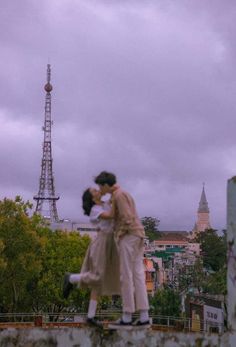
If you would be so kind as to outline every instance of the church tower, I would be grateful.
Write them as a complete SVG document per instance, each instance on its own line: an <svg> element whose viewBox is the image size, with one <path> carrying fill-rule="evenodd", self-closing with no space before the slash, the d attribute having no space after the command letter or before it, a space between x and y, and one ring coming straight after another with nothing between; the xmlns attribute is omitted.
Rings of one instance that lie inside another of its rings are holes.
<svg viewBox="0 0 236 347"><path fill-rule="evenodd" d="M204 184L203 183L203 187L200 200L198 209L197 214L197 221L194 226L193 231L194 236L196 236L197 233L202 232L208 229L211 229L210 220L209 215L210 213L207 200L206 197Z"/></svg>

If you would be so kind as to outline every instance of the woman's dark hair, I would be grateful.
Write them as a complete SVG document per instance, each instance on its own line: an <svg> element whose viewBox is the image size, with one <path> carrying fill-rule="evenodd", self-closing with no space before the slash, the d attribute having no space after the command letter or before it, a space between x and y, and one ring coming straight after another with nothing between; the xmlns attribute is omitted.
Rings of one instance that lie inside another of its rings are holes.
<svg viewBox="0 0 236 347"><path fill-rule="evenodd" d="M93 202L93 197L90 191L90 188L88 188L88 189L84 191L82 198L82 205L84 212L84 214L89 216L92 208L95 204L94 200Z"/></svg>
<svg viewBox="0 0 236 347"><path fill-rule="evenodd" d="M105 172L107 171L103 171L96 177L95 178L94 182L99 185L103 185L102 186L106 184L110 186L110 187L116 184L116 177L113 173Z"/></svg>

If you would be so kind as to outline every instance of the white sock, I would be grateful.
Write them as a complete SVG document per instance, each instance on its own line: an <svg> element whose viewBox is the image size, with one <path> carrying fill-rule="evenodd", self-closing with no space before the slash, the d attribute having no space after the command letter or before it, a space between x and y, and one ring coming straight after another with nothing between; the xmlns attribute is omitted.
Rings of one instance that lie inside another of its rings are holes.
<svg viewBox="0 0 236 347"><path fill-rule="evenodd" d="M132 318L132 313L128 312L123 312L122 316L122 320L127 323L130 322L131 322Z"/></svg>
<svg viewBox="0 0 236 347"><path fill-rule="evenodd" d="M148 310L140 310L140 322L145 322L149 320L149 317Z"/></svg>
<svg viewBox="0 0 236 347"><path fill-rule="evenodd" d="M71 274L69 280L70 283L74 284L80 282L81 278L81 274Z"/></svg>
<svg viewBox="0 0 236 347"><path fill-rule="evenodd" d="M91 299L89 303L88 313L87 317L88 315L88 318L92 318L95 317L97 305L97 301L92 299Z"/></svg>

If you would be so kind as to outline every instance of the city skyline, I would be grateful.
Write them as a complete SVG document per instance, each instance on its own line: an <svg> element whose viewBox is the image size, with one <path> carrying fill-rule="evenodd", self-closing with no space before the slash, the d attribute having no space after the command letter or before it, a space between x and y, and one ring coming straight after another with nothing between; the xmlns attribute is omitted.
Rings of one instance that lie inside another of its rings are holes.
<svg viewBox="0 0 236 347"><path fill-rule="evenodd" d="M53 127L52 136L53 164L56 189L61 198L57 205L59 217L85 221L81 206L81 194L93 181L93 177L103 169L116 173L120 184L134 196L140 217L151 216L160 219L160 230L191 230L196 222L198 206L204 181L212 228L225 229L226 219L226 182L236 171L235 116L236 112L235 99L236 92L235 49L234 45L236 4L231 1L216 0L213 5L209 0L202 3L195 1L144 1L134 0L129 2L122 0L115 3L104 0L75 2L71 0L31 2L27 0L21 3L15 0L0 5L0 16L2 27L0 39L2 49L1 74L0 123L1 127L0 152L1 177L0 182L0 198L18 195L33 202L33 196L37 190L41 160L43 135L45 69L49 61L52 69L52 113Z"/></svg>

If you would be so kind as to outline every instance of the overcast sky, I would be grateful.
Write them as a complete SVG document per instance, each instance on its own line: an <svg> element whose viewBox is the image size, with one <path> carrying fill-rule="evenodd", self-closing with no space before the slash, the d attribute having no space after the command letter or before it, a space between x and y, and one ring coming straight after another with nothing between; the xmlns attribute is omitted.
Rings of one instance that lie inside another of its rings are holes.
<svg viewBox="0 0 236 347"><path fill-rule="evenodd" d="M56 192L61 195L57 205L60 218L85 219L81 207L81 195L84 189L91 185L94 176L104 169L116 173L120 184L134 196L140 216L151 216L160 218L160 230L191 230L195 222L203 181L210 210L211 225L219 231L226 226L226 189L227 179L236 174L236 10L236 0L113 0L42 0L0 1L0 90L0 198L18 195L31 200L38 190L42 151L45 92L43 88L46 80L47 62L51 63L52 75L53 162Z"/></svg>

